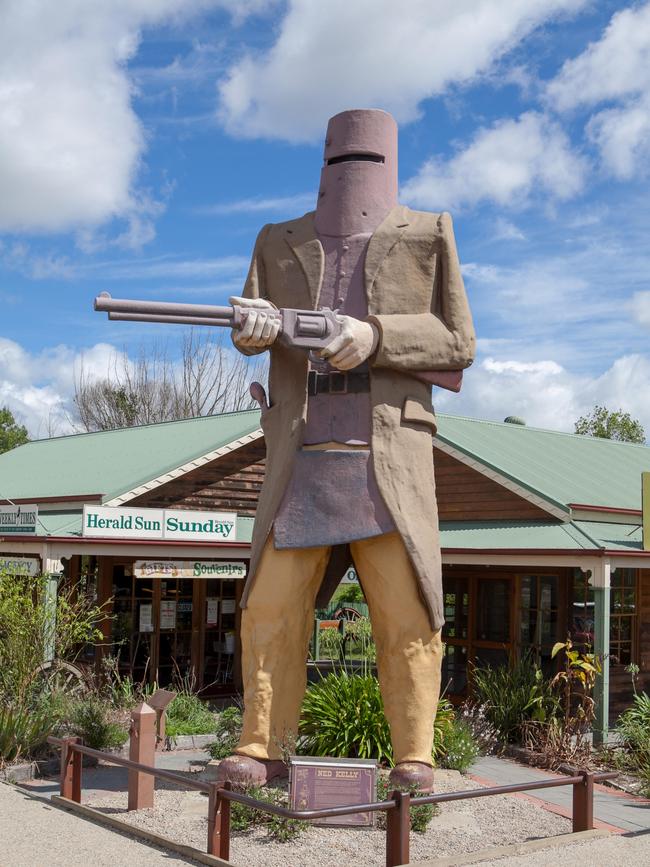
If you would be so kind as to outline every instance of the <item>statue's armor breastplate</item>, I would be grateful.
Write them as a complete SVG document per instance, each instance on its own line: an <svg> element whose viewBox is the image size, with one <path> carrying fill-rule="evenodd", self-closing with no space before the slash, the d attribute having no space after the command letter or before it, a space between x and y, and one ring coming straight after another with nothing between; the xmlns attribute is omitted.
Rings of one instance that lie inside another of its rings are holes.
<svg viewBox="0 0 650 867"><path fill-rule="evenodd" d="M304 447L328 443L333 445L323 449L304 448L297 453L291 479L275 519L274 539L276 548L298 548L341 544L394 531L394 524L382 499L375 480L370 449L371 435L371 403L369 390L359 393L309 395ZM319 307L330 307L360 320L368 315L364 281L365 254L371 235L365 233L341 237L319 235L325 258L323 281L319 298ZM324 374L334 369L326 361L310 363L311 369ZM365 363L354 369L353 373L367 372L369 366Z"/></svg>
<svg viewBox="0 0 650 867"><path fill-rule="evenodd" d="M364 282L365 255L371 234L365 233L341 237L318 235L324 251L324 272L318 306L338 309L341 313L361 320L365 319L368 313ZM366 444L370 443L371 423L370 395L367 391L362 393L346 394L322 394L309 396L304 444L315 444L327 442L336 442L344 444ZM310 369L326 374L333 369L325 360L310 363ZM355 369L355 373L367 371L367 362Z"/></svg>

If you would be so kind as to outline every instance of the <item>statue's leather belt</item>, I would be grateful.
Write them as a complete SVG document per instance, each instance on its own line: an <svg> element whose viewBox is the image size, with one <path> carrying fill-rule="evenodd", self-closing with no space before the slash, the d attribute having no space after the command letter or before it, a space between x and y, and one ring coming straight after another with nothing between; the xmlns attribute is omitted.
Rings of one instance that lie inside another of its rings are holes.
<svg viewBox="0 0 650 867"><path fill-rule="evenodd" d="M370 392L370 378L368 373L349 373L341 371L331 371L323 374L313 370L308 374L308 395L313 396L320 394L338 394L361 393Z"/></svg>

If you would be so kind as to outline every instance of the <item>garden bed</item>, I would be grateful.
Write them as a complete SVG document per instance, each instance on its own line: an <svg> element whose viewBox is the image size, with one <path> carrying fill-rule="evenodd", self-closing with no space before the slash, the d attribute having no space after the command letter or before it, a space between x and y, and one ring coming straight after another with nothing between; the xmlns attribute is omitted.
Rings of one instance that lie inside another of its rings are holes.
<svg viewBox="0 0 650 867"><path fill-rule="evenodd" d="M411 833L411 856L413 860L463 854L494 846L568 833L572 828L569 820L547 811L528 799L510 796L495 796L443 804L424 833ZM384 864L385 856L385 832L379 829L310 827L295 840L285 843L272 841L263 827L254 827L250 831L232 833L231 862L242 867L345 867L352 863L361 867ZM113 794L95 793L83 802L102 812L116 816L129 823L165 836L178 842L205 850L207 831L207 797L198 792L181 790L165 785L156 787L156 804L153 809L126 813L126 793ZM436 792L480 788L479 784L456 772L440 770L436 774Z"/></svg>

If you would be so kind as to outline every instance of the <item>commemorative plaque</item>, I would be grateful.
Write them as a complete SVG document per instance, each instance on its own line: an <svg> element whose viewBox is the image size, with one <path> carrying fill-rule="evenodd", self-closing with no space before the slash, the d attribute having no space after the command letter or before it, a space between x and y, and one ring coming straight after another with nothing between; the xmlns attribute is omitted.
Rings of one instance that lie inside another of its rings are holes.
<svg viewBox="0 0 650 867"><path fill-rule="evenodd" d="M368 803L376 800L376 780L377 764L376 760L291 756L290 761L290 801L292 809L308 810L323 809L331 807ZM313 824L322 825L351 826L371 826L374 822L374 813L365 812L314 820Z"/></svg>

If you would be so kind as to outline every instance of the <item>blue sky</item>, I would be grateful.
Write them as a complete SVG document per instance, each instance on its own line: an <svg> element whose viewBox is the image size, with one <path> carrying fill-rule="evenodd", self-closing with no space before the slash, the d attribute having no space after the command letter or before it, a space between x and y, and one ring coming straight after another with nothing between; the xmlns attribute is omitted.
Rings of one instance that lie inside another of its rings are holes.
<svg viewBox="0 0 650 867"><path fill-rule="evenodd" d="M323 135L329 115L350 107L378 107L391 111L399 121L401 201L419 209L451 211L479 340L479 354L460 395L436 394L440 410L497 419L516 413L534 425L571 430L575 419L597 403L630 411L650 431L650 278L648 169L650 152L650 4L578 0L403 0L291 0L98 0L91 4L78 0L9 0L3 6L0 39L0 397L35 435L68 431L74 371L103 375L116 351L136 356L141 346L163 336L175 347L181 329L111 324L90 310L92 297L105 288L115 295L219 303L240 290L256 233L261 226L311 210L318 184Z"/></svg>

